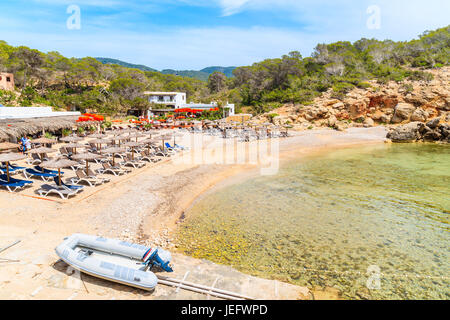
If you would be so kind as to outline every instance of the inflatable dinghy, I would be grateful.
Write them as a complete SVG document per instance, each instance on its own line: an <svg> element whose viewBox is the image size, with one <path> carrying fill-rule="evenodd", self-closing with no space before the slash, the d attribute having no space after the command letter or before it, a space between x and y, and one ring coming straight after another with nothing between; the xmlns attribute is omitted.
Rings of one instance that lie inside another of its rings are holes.
<svg viewBox="0 0 450 320"><path fill-rule="evenodd" d="M156 275L150 271L155 266L167 272L174 272L169 264L171 260L171 255L168 251L158 248L150 248L142 245L129 243L124 241L81 234L74 234L66 239L55 250L58 256L65 262L74 268L80 271L93 276L131 286L146 290L151 290L155 288L158 282Z"/></svg>

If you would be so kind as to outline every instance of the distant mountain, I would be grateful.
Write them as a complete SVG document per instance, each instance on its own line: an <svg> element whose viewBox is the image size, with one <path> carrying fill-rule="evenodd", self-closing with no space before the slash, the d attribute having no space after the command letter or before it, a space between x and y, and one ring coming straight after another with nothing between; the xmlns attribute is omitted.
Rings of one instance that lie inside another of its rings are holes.
<svg viewBox="0 0 450 320"><path fill-rule="evenodd" d="M97 57L95 59L104 64L115 64L120 65L124 67L133 68L138 69L144 71L154 71L152 72L158 71L158 70L148 67L144 65L138 65L125 62L120 60L108 58Z"/></svg>
<svg viewBox="0 0 450 320"><path fill-rule="evenodd" d="M213 73L218 71L223 73L228 77L233 77L233 73L232 72L237 68L235 67L229 67L211 66L213 67L208 67L201 70L200 71L208 74L208 76Z"/></svg>
<svg viewBox="0 0 450 320"><path fill-rule="evenodd" d="M199 71L193 70L181 70L165 69L161 71L148 67L144 65L138 65L125 62L120 60L108 58L102 58L100 57L95 59L104 64L117 64L125 67L138 69L143 71L147 71L160 72L163 74L168 74L179 75L179 76L192 78L204 81L207 81L209 76L216 71L224 73L228 77L233 77L232 71L237 67L228 67L214 66L205 68Z"/></svg>
<svg viewBox="0 0 450 320"><path fill-rule="evenodd" d="M183 77L187 77L196 79L204 81L207 81L210 74L201 71L189 70L180 70L166 69L161 71L161 73L165 74L169 74L178 75Z"/></svg>

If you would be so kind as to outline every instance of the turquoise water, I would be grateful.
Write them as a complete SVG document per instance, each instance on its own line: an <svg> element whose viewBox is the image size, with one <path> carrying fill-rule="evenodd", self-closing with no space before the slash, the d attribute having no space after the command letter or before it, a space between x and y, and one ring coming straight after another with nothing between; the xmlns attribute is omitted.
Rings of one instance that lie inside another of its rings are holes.
<svg viewBox="0 0 450 320"><path fill-rule="evenodd" d="M179 250L185 254L232 266L246 273L281 280L319 290L334 288L339 289L342 298L397 299L450 299L449 270L450 146L428 144L395 144L346 149L285 164L275 176L262 176L221 189L197 202L187 215L189 217L180 227L177 234ZM368 273L370 265L382 274Z"/></svg>

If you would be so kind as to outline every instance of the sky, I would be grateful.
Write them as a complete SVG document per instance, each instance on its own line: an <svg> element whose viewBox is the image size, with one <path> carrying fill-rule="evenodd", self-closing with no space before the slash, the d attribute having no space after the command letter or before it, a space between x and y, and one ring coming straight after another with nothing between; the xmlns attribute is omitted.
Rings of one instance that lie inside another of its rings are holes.
<svg viewBox="0 0 450 320"><path fill-rule="evenodd" d="M65 56L79 58L88 56L113 58L136 64L143 64L156 69L197 70L210 66L245 66L269 58L276 58L293 51L300 51L303 56L309 56L317 44L339 41L355 41L363 37L404 41L416 38L425 31L450 25L450 1L446 0L245 0L12 0L0 0L0 39L14 46L23 45L46 52L57 51Z"/></svg>

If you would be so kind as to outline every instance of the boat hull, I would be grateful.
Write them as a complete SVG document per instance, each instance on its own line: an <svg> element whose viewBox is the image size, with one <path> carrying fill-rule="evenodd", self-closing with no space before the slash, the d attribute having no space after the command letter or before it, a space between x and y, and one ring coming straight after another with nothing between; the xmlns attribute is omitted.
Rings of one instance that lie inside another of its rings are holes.
<svg viewBox="0 0 450 320"><path fill-rule="evenodd" d="M114 239L108 239L95 236L80 234L74 234L68 238L55 249L58 256L66 263L79 271L96 277L146 290L153 290L156 286L158 282L156 275L152 272L144 270L143 258L151 252L157 250L145 246ZM170 253L161 249L157 249L170 261Z"/></svg>

